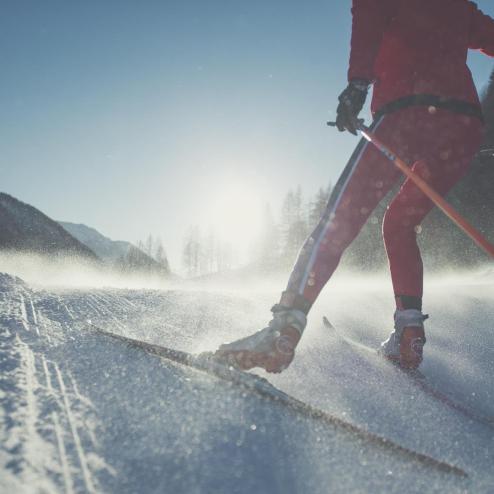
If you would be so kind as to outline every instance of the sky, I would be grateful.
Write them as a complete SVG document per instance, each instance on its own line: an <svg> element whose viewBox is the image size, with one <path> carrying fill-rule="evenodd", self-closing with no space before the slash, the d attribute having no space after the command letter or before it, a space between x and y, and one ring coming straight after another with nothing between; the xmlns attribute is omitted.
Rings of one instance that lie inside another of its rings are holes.
<svg viewBox="0 0 494 494"><path fill-rule="evenodd" d="M256 227L258 213L268 202L276 212L288 190L300 184L307 196L336 181L357 142L355 138L327 128L324 123L334 117L337 95L345 88L351 24L350 0L300 2L288 0L160 0L105 0L55 1L3 0L0 21L0 166L2 181L0 190L36 207L54 219L87 224L113 239L136 241L150 234L162 236L173 269L179 270L183 238L190 224L210 225L226 231L240 243L248 242ZM493 67L492 60L473 52L468 60L478 87L484 86ZM494 17L494 6L490 0L476 2L483 11Z"/></svg>

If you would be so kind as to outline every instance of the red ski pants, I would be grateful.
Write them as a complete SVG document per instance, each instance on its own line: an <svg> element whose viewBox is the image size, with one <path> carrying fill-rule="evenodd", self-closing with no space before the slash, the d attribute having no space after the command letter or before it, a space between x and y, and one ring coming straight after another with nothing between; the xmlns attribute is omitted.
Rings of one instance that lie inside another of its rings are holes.
<svg viewBox="0 0 494 494"><path fill-rule="evenodd" d="M350 245L380 201L402 177L401 172L371 144L363 139L357 147L331 194L327 208L320 222L303 246L290 278L284 297L303 300L307 311L335 270L345 249ZM408 163L414 163L413 170L425 180L441 195L445 195L461 178L467 171L482 141L482 124L479 119L439 109L422 107L411 107L377 118L371 128L378 137ZM387 208L382 227L395 296L422 297L423 285L423 271L422 262L416 239L417 228L434 204L407 178ZM282 298L282 304L291 303Z"/></svg>

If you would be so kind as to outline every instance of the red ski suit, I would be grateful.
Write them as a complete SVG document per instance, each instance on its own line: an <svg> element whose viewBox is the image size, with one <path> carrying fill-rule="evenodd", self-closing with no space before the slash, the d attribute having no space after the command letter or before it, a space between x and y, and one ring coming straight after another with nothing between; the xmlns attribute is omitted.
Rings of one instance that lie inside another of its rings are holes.
<svg viewBox="0 0 494 494"><path fill-rule="evenodd" d="M474 3L466 0L353 0L353 24L348 79L365 79L374 83L372 106L374 118L371 128L378 137L409 163L415 163L413 169L443 196L466 172L482 141L482 119L478 96L466 62L468 49L478 49L494 57L494 20L481 12ZM298 308L307 312L336 268L343 252L356 236L379 202L401 178L400 172L370 144L362 139L332 192L326 211L319 224L303 246L281 301L282 305ZM421 307L423 281L421 256L416 241L416 229L434 205L411 181L406 180L388 207L383 224L383 234L388 257L396 300L418 300Z"/></svg>
<svg viewBox="0 0 494 494"><path fill-rule="evenodd" d="M489 55L494 55L494 29L493 20L481 12L474 3L466 0L353 0L353 21L350 62L348 76L350 80L357 78L375 82L371 109L376 113L389 103L411 95L434 95L478 105L479 101L470 71L466 64L468 49L478 49Z"/></svg>

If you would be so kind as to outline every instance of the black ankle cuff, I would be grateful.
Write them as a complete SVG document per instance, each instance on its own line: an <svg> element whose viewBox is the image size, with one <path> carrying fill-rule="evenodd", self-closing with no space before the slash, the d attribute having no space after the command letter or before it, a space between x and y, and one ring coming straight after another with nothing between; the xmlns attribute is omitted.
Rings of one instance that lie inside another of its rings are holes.
<svg viewBox="0 0 494 494"><path fill-rule="evenodd" d="M417 310L422 311L422 297L405 295L397 295L395 296L397 308L402 310L413 309Z"/></svg>
<svg viewBox="0 0 494 494"><path fill-rule="evenodd" d="M293 293L294 292L284 291L281 296L280 303L274 306L272 310L275 309L274 312L283 308L288 309L293 309L302 311L306 316L312 307L312 303L303 298L301 295Z"/></svg>

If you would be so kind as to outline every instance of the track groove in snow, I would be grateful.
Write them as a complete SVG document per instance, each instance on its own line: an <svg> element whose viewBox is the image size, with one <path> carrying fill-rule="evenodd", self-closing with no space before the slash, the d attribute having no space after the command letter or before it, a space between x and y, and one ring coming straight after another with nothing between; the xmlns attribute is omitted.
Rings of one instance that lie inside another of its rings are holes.
<svg viewBox="0 0 494 494"><path fill-rule="evenodd" d="M85 485L87 492L94 493L96 492L94 484L88 466L86 457L76 425L67 394L62 374L57 364L53 364L56 376L63 401L67 418L72 436L75 445L80 466Z"/></svg>
<svg viewBox="0 0 494 494"><path fill-rule="evenodd" d="M61 332L66 330L69 311L65 310L59 296L49 297L49 314L58 313L60 322L51 321L37 306L37 295L20 281L0 274L0 492L51 492L81 493L86 492L102 492L97 475L105 476L112 475L112 470L99 455L95 432L99 426L91 402L80 393L74 378L68 373L64 376L57 363L49 360L47 350L53 347L53 340L60 344ZM84 426L84 441L77 429Z"/></svg>
<svg viewBox="0 0 494 494"><path fill-rule="evenodd" d="M70 469L63 437L63 432L60 423L59 416L57 411L52 411L51 415L54 426L57 442L60 461L64 484L65 491L70 494L74 493L73 481ZM46 385L50 395L55 398L56 396L51 383L51 375L47 365L46 360L43 355L42 361L46 379Z"/></svg>

